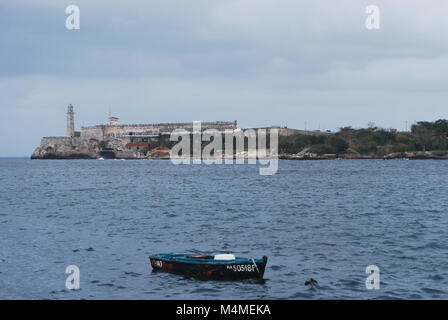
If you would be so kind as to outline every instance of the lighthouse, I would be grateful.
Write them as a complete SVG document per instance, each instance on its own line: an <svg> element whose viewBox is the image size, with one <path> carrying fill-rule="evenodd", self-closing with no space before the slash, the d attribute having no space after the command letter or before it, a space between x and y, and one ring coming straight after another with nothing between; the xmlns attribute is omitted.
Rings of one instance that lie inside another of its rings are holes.
<svg viewBox="0 0 448 320"><path fill-rule="evenodd" d="M74 115L73 108L72 104L69 104L67 110L67 137L71 137L70 138L74 137Z"/></svg>

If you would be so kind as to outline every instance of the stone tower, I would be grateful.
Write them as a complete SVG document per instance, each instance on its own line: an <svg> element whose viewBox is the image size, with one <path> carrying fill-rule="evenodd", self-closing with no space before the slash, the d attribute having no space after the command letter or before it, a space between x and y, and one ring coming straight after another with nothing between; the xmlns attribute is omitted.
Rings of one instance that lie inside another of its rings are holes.
<svg viewBox="0 0 448 320"><path fill-rule="evenodd" d="M67 137L74 137L74 116L73 107L70 103L67 109Z"/></svg>

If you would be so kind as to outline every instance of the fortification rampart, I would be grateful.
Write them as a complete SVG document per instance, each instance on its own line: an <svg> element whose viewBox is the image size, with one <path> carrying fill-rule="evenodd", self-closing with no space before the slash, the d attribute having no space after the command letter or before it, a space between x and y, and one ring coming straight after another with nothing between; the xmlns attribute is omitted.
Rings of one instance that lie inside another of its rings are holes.
<svg viewBox="0 0 448 320"><path fill-rule="evenodd" d="M41 141L41 146L51 145L60 144L71 144L73 143L73 139L78 139L80 138L64 137L43 137Z"/></svg>
<svg viewBox="0 0 448 320"><path fill-rule="evenodd" d="M33 159L60 159L83 158L93 159L100 157L106 157L137 158L141 157L145 150L136 150L126 149L126 145L133 142L137 139L145 140L140 142L149 145L149 140L157 138L155 136L173 133L172 132L177 129L183 129L190 132L193 132L193 123L170 123L148 124L118 124L119 118L113 117L109 117L109 124L84 127L81 128L81 132L75 131L74 124L74 112L72 104L67 107L67 133L65 137L46 137L42 138L40 146L35 149L31 157ZM237 121L218 121L214 122L201 122L201 130L214 129L221 131L232 129L237 129Z"/></svg>
<svg viewBox="0 0 448 320"><path fill-rule="evenodd" d="M81 129L81 135L80 133L81 138L85 139L89 139L93 138L101 140L105 139L104 138L104 127L107 127L103 125L97 125L99 126L83 127Z"/></svg>
<svg viewBox="0 0 448 320"><path fill-rule="evenodd" d="M81 138L88 139L93 138L101 140L109 137L118 138L135 135L151 135L168 134L177 129L183 129L191 132L193 129L193 123L162 123L160 124L140 124L118 125L100 125L81 128ZM214 129L218 130L235 129L237 128L237 122L219 121L215 122L201 122L201 126L202 130L210 129Z"/></svg>
<svg viewBox="0 0 448 320"><path fill-rule="evenodd" d="M277 129L278 131L279 136L303 135L312 136L316 136L327 135L329 134L325 132L317 131L301 130L288 128L282 127L278 127L275 126L271 127L267 127L253 128L254 130L261 129L266 129L267 131L271 129Z"/></svg>
<svg viewBox="0 0 448 320"><path fill-rule="evenodd" d="M177 129L193 132L194 122L172 123L144 124L119 124L117 117L109 117L109 124L84 127L81 128L81 132L74 130L74 117L73 106L69 105L67 111L67 137L46 137L42 138L40 146L35 149L31 157L33 159L69 159L78 158L95 159L101 157L111 157L135 159L145 157L149 148L160 139L165 139L159 135L168 135ZM222 132L229 130L233 131L238 129L237 125L237 121L217 121L213 122L200 122L202 131L212 129ZM325 134L320 132L297 130L287 128L275 127L254 129L279 129L279 135L289 136L294 134L315 135ZM141 143L143 147L134 143Z"/></svg>

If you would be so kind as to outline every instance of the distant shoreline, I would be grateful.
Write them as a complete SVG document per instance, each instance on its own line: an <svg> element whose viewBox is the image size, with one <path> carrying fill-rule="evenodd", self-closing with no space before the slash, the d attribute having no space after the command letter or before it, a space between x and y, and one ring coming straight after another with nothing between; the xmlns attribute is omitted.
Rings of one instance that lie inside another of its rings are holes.
<svg viewBox="0 0 448 320"><path fill-rule="evenodd" d="M295 154L282 154L277 157L280 160L307 161L330 160L448 160L448 156L440 156L425 154L426 155L417 154L412 156L399 154L382 156L360 156L356 157L344 155L328 155L306 156L302 156ZM153 157L131 158L91 158L69 157L54 157L31 159L28 157L0 157L0 159L19 159L23 160L27 159L34 160L164 160L164 161L172 159L169 157ZM243 160L252 159L273 159L272 157L258 158L253 157L249 158L244 156ZM234 157L232 158L221 158L222 160L229 159L235 160L239 158ZM202 161L211 158L201 158ZM193 160L193 158L184 158Z"/></svg>
<svg viewBox="0 0 448 320"><path fill-rule="evenodd" d="M392 160L396 159L417 160L448 160L448 155L437 155L430 152L407 152L403 153L391 153L383 156L377 155L364 155L344 154L340 155L334 154L327 154L321 155L305 153L306 154L283 154L279 155L279 159L290 160L374 160Z"/></svg>

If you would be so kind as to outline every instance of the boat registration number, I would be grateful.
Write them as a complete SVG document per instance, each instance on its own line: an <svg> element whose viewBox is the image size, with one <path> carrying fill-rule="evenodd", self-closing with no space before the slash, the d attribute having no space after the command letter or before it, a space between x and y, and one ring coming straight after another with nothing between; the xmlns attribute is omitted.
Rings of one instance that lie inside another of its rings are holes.
<svg viewBox="0 0 448 320"><path fill-rule="evenodd" d="M229 269L234 271L235 272L254 272L255 270L255 265L247 264L243 265L228 265L227 267L228 271Z"/></svg>

